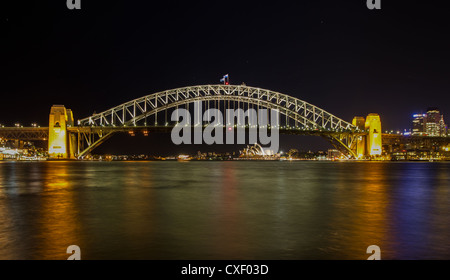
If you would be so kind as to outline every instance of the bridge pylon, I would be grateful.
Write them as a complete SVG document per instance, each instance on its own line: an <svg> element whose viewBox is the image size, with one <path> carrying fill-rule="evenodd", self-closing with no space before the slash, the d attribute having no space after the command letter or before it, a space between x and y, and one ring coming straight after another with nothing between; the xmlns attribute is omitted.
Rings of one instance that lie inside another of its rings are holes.
<svg viewBox="0 0 450 280"><path fill-rule="evenodd" d="M382 138L381 123L380 116L374 113L370 113L366 118L358 116L354 117L352 124L362 131L366 131L366 134L358 136L357 140L353 142L353 146L351 148L356 154L358 159L371 158L378 157L382 155Z"/></svg>
<svg viewBox="0 0 450 280"><path fill-rule="evenodd" d="M372 113L367 116L365 126L366 130L368 130L367 140L368 148L368 155L372 157L378 157L382 155L382 139L381 122L380 117L378 114Z"/></svg>
<svg viewBox="0 0 450 280"><path fill-rule="evenodd" d="M49 119L49 130L48 149L49 157L53 159L75 159L76 141L75 135L70 134L67 128L74 125L73 113L70 109L66 109L64 105L53 105L50 112Z"/></svg>
<svg viewBox="0 0 450 280"><path fill-rule="evenodd" d="M354 143L354 145L352 148L357 156L357 159L363 159L366 155L366 136L364 135L359 135ZM360 130L363 131L365 130L365 118L360 116L356 116L351 123L355 126Z"/></svg>

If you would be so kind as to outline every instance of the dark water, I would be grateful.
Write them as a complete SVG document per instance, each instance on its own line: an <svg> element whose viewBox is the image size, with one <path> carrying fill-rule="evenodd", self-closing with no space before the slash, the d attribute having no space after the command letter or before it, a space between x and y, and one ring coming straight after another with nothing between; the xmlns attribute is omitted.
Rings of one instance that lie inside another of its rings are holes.
<svg viewBox="0 0 450 280"><path fill-rule="evenodd" d="M0 162L0 259L67 259L66 247L73 244L81 247L81 259L368 259L366 248L372 244L381 247L381 259L450 259L450 163L396 163L270 162L44 162L40 163Z"/></svg>

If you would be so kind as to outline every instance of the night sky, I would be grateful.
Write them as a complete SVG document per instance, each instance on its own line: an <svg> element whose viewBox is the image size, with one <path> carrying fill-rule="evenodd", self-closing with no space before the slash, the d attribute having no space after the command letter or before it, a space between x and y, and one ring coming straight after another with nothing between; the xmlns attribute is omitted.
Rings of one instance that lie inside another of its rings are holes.
<svg viewBox="0 0 450 280"><path fill-rule="evenodd" d="M18 121L25 125L36 122L42 126L48 125L48 114L52 104L62 104L73 110L75 119L80 119L138 97L172 88L202 84L216 84L224 74L230 74L230 83L264 88L288 94L309 102L350 122L354 115L381 114L383 130L410 128L412 114L437 105L446 115L446 121L450 123L450 44L448 11L445 6L427 1L382 1L382 10L368 10L365 0L337 1L224 1L81 1L82 10L68 10L65 0L51 1L8 1L2 3L0 29L1 33L0 124L11 125ZM167 135L141 140L156 146L167 139ZM288 137L285 147L295 147L296 138ZM117 137L110 145L122 143L127 138Z"/></svg>

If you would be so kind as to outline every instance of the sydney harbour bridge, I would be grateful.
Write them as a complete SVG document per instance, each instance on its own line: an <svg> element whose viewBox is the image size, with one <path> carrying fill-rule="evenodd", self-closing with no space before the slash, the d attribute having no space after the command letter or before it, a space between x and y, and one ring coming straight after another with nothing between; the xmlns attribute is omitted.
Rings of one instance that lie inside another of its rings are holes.
<svg viewBox="0 0 450 280"><path fill-rule="evenodd" d="M381 124L380 117L376 114L370 114L366 117L355 117L351 123L344 120L314 105L300 99L274 91L242 85L219 85L190 86L158 92L135 99L79 120L75 122L71 110L62 105L54 105L51 109L48 127L0 127L0 138L12 140L47 140L49 157L67 159L82 159L100 145L117 133L127 133L131 135L138 133L146 135L153 133L170 133L177 123L171 119L171 114L177 109L183 108L188 111L194 110L193 103L200 102L205 109L215 108L224 111L231 109L253 110L258 111L264 109L276 110L280 114L278 130L280 134L309 135L320 136L327 140L347 157L356 159L376 157L381 155L384 135L381 130ZM230 122L230 118L225 118L222 125L224 129L237 129L241 126L246 129L250 129L248 124ZM399 141L398 137L387 136L387 141ZM191 125L206 126L205 121L200 123ZM268 130L275 129L269 125Z"/></svg>

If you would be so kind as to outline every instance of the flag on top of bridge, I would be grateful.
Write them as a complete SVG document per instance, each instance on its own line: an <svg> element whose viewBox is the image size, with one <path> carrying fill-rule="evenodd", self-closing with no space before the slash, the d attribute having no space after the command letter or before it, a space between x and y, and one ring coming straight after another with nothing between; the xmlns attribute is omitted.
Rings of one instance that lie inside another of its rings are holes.
<svg viewBox="0 0 450 280"><path fill-rule="evenodd" d="M229 83L229 75L227 74L225 75L224 75L222 79L221 78L220 82L224 82L224 84L228 85Z"/></svg>

